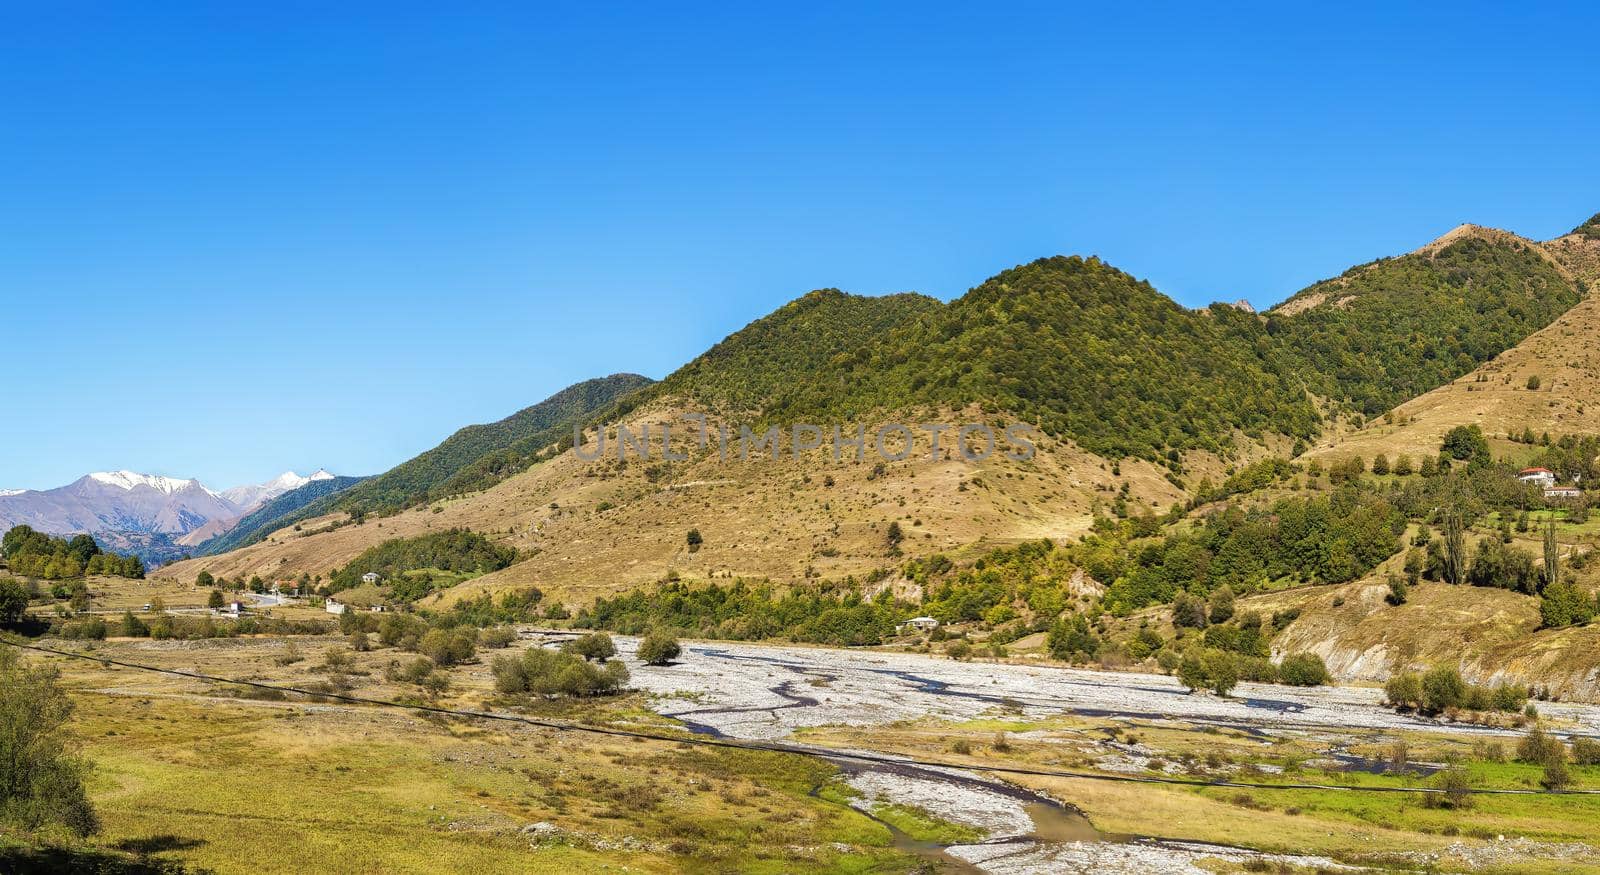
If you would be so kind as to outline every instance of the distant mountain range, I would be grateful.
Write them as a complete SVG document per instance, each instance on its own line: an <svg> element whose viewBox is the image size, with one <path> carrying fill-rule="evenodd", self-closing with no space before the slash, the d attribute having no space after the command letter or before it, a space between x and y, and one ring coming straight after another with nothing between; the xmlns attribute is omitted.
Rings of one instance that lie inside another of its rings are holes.
<svg viewBox="0 0 1600 875"><path fill-rule="evenodd" d="M0 493L0 532L24 524L39 531L58 535L90 533L108 549L136 553L152 566L183 555L204 542L228 531L241 519L277 497L310 484L337 480L333 474L320 470L306 477L289 471L265 483L239 486L218 493L195 479L183 479L123 470L88 474L67 485L47 490L7 490Z"/></svg>

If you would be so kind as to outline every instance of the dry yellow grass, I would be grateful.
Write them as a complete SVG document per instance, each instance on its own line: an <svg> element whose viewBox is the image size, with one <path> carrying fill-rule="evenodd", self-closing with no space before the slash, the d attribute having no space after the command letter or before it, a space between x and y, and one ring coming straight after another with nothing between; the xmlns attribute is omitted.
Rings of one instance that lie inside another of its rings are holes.
<svg viewBox="0 0 1600 875"><path fill-rule="evenodd" d="M573 603L659 579L673 570L685 577L744 576L796 581L808 574L839 578L899 563L887 550L886 527L897 520L907 535L901 549L908 555L976 549L1028 539L1071 537L1087 529L1096 503L1109 504L1124 481L1137 503L1159 511L1185 496L1157 467L1141 461L1124 462L1118 477L1111 463L1064 442L1041 438L1036 459L1017 463L996 455L988 461L930 460L927 436L921 433L911 458L875 469L877 459L833 461L827 448L796 459L720 460L713 448L685 462L617 462L614 449L599 461L583 461L571 450L485 491L389 517L323 531L334 519L313 520L275 533L266 541L228 554L178 563L158 573L187 582L203 569L226 576L288 577L300 573L325 574L381 541L459 526L486 534L531 555L526 561L451 589L443 599L532 584ZM633 414L630 423L679 421L680 407L658 405ZM1186 459L1191 479L1220 476L1226 464L1214 457ZM927 416L917 421L980 422L978 411ZM690 553L685 535L691 527L703 533L704 545Z"/></svg>

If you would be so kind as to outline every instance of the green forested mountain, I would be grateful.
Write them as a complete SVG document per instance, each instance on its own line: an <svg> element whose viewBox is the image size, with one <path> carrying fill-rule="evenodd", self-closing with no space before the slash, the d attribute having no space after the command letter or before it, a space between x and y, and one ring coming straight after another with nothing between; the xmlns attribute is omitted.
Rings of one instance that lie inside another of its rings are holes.
<svg viewBox="0 0 1600 875"><path fill-rule="evenodd" d="M197 555L217 555L260 540L275 530L325 512L314 507L320 500L337 494L366 479L362 477L335 477L330 479L315 480L272 499L241 519L228 531L203 543L197 551Z"/></svg>
<svg viewBox="0 0 1600 875"><path fill-rule="evenodd" d="M1303 290L1269 315L1267 326L1276 343L1294 358L1305 383L1323 397L1347 400L1365 414L1379 413L1467 373L1555 319L1580 300L1580 290L1530 243L1469 235L1434 252L1420 252L1370 263Z"/></svg>
<svg viewBox="0 0 1600 875"><path fill-rule="evenodd" d="M1549 323L1581 298L1580 287L1530 243L1500 232L1486 232L1408 255L1375 262L1306 289L1264 318L1223 304L1198 311L1185 309L1149 285L1095 258L1053 257L1007 270L947 304L913 294L869 299L828 290L811 293L736 333L653 388L651 394L690 396L730 415L757 413L765 421L829 421L922 405L979 405L1016 414L1093 452L1113 457L1175 458L1181 450L1226 448L1237 433L1308 438L1319 429L1318 397L1373 414L1458 377Z"/></svg>
<svg viewBox="0 0 1600 875"><path fill-rule="evenodd" d="M796 395L811 399L810 410L821 400L838 397L848 390L847 375L856 364L873 362L873 354L888 333L921 317L939 312L943 305L935 299L914 293L874 297L847 294L834 288L810 292L724 339L651 389L651 396L675 395L693 397L724 412L775 411L790 406L808 410L807 405L784 401Z"/></svg>
<svg viewBox="0 0 1600 875"><path fill-rule="evenodd" d="M344 510L361 513L387 513L441 496L486 488L531 464L537 451L566 437L570 441L573 424L625 395L650 384L651 379L635 374L617 374L575 384L498 422L464 427L431 450L331 498L321 511Z"/></svg>

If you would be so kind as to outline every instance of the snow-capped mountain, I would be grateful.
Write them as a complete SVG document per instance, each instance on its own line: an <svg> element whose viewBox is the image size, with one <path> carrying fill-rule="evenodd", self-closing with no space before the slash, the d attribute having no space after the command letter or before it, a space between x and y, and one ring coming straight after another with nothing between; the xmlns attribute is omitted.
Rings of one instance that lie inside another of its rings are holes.
<svg viewBox="0 0 1600 875"><path fill-rule="evenodd" d="M335 476L324 470L320 469L311 475L302 476L292 471L287 471L272 480L259 484L239 486L222 491L221 495L239 508L242 515L251 511L273 498L314 481L331 479Z"/></svg>
<svg viewBox="0 0 1600 875"><path fill-rule="evenodd" d="M168 534L183 534L213 519L240 517L240 508L196 480L147 475L127 471L93 472L65 486L47 490L27 490L0 497L0 531L22 523L51 534L111 531L131 531Z"/></svg>
<svg viewBox="0 0 1600 875"><path fill-rule="evenodd" d="M120 471L90 473L68 485L48 490L8 490L0 493L0 533L24 523L39 531L57 535L89 533L106 543L115 543L140 554L152 566L230 529L239 519L272 498L316 480L333 479L333 475L321 469L307 478L290 471L268 482L215 492L197 480Z"/></svg>

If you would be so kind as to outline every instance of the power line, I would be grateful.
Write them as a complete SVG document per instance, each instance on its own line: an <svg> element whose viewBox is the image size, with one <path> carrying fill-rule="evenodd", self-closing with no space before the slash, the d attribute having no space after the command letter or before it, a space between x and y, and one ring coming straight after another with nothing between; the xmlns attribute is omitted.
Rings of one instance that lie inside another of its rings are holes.
<svg viewBox="0 0 1600 875"><path fill-rule="evenodd" d="M997 764L958 763L882 755L820 747L689 735L678 735L554 721L507 713L448 708L425 704L355 696L247 680L237 680L202 673L129 662L91 654L66 651L0 638L0 642L17 648L137 670L223 684L237 685L371 706L396 708L457 717L517 723L545 729L718 748L776 753L890 766L903 766L1037 777L1238 789L1336 791L1341 792L1445 794L1451 792L1440 788L1371 786L1306 783L1270 783L1161 776L1115 774L1030 768ZM1596 789L1558 790L1495 788L1467 788L1453 792L1480 795L1600 795Z"/></svg>

